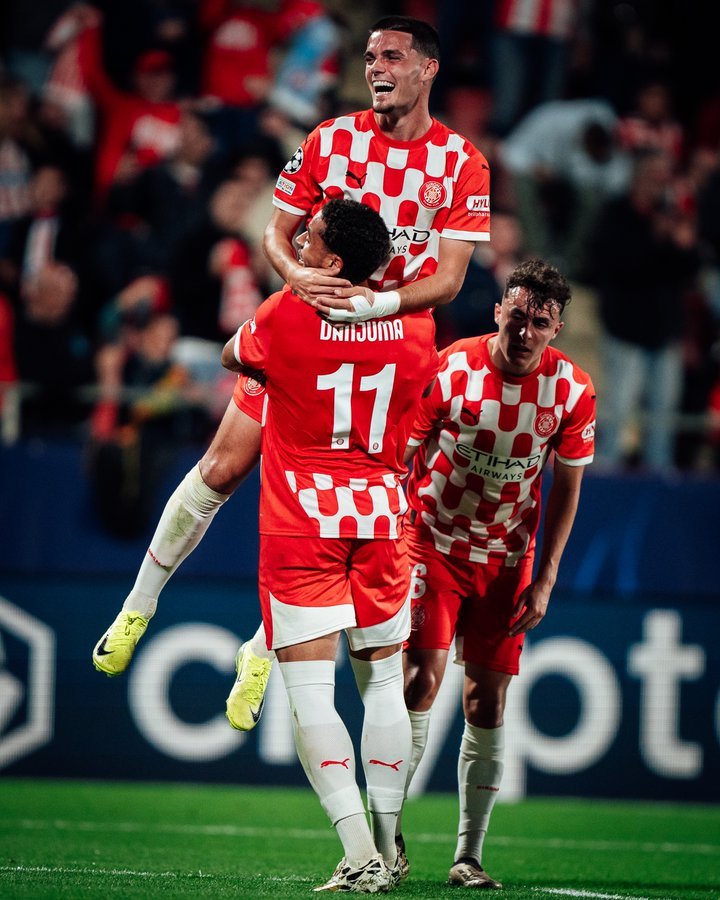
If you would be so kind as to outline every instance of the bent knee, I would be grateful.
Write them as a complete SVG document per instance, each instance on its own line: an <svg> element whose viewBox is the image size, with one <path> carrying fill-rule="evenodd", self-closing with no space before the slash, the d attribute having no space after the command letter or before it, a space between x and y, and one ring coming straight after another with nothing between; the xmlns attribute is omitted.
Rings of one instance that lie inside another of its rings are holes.
<svg viewBox="0 0 720 900"><path fill-rule="evenodd" d="M436 697L442 682L442 677L433 669L419 667L410 673L405 682L405 701L408 709L418 712L426 711L430 709Z"/></svg>
<svg viewBox="0 0 720 900"><path fill-rule="evenodd" d="M205 484L213 490L223 494L232 494L253 467L254 463L249 466L231 454L214 452L210 447L199 463L200 473Z"/></svg>

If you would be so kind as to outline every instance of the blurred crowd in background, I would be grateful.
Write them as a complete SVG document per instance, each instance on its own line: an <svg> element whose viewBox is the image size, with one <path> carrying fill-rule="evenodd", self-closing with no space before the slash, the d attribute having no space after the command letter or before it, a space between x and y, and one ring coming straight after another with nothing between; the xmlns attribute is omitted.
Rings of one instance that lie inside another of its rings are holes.
<svg viewBox="0 0 720 900"><path fill-rule="evenodd" d="M640 0L493 0L351 4L349 0L125 0L83 5L62 0L5 0L0 15L0 417L3 440L83 440L103 519L119 534L143 528L143 501L162 466L186 442L206 443L233 389L219 366L219 347L271 292L281 286L260 249L276 176L308 131L325 118L368 106L362 57L370 24L388 12L415 15L434 23L441 37L443 61L432 99L432 113L474 142L489 158L492 174L492 239L476 249L463 290L452 304L437 311L439 345L494 329L493 309L509 272L523 258L539 254L558 265L573 281L574 295L560 345L591 372L599 393L598 467L720 473L720 73L714 65L713 32L689 3L678 17L675 4Z"/></svg>

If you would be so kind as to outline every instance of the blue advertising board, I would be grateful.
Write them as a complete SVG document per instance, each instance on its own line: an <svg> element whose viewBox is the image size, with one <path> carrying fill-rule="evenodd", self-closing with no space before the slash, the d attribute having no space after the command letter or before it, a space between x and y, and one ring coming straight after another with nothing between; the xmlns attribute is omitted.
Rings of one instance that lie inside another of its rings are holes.
<svg viewBox="0 0 720 900"><path fill-rule="evenodd" d="M233 681L233 658L239 642L254 632L259 618L254 584L177 577L162 594L159 609L126 675L111 679L92 669L92 646L114 616L129 585L111 576L30 577L0 575L0 770L7 775L199 781L285 785L306 783L295 754L286 696L279 673L272 673L265 711L257 729L246 736L232 730L223 715L225 698ZM504 800L535 794L720 801L720 651L720 610L711 604L679 607L596 599L560 592L523 654L521 675L512 682L508 701ZM427 752L416 777L414 790L453 790L462 721L460 703L461 669L450 662L442 690L434 708ZM341 654L337 679L338 704L357 738L362 711L346 656Z"/></svg>
<svg viewBox="0 0 720 900"><path fill-rule="evenodd" d="M692 597L720 597L720 565L716 539L720 531L720 478L670 476L664 479L634 474L612 477L591 471L585 475L577 519L560 569L558 587L589 594L634 596L638 594ZM198 457L185 450L158 485L155 494L155 513L147 533L135 539L118 540L105 533L95 517L82 449L74 445L60 446L36 442L0 450L0 571L52 574L107 573L126 575L137 570L165 501ZM254 471L219 512L211 533L183 565L183 575L253 578L257 570L258 539L257 534L258 476ZM546 491L551 477L549 472L544 480Z"/></svg>

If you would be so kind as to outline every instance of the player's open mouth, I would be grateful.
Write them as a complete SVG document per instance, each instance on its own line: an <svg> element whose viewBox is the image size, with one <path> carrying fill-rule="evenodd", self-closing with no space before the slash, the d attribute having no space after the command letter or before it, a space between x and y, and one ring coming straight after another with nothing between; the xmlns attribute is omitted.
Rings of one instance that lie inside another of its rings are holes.
<svg viewBox="0 0 720 900"><path fill-rule="evenodd" d="M372 87L376 95L381 95L391 93L394 89L395 85L389 82L385 81L378 81L373 83Z"/></svg>

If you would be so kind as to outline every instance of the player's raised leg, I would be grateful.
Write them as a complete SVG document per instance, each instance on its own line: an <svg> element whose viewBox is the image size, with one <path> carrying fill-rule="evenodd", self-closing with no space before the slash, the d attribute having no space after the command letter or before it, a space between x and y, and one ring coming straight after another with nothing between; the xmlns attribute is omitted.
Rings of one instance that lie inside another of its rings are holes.
<svg viewBox="0 0 720 900"><path fill-rule="evenodd" d="M233 728L242 731L249 731L258 723L263 709L265 693L275 657L275 653L267 648L265 630L262 622L255 635L240 648L236 657L236 670L237 676L226 702L226 715Z"/></svg>
<svg viewBox="0 0 720 900"><path fill-rule="evenodd" d="M167 502L133 586L115 620L95 646L92 657L95 668L111 676L118 675L125 671L131 660L137 644L156 610L159 594L174 572L202 540L218 510L255 465L259 456L261 424L244 412L231 400L210 446L198 464L188 473Z"/></svg>

